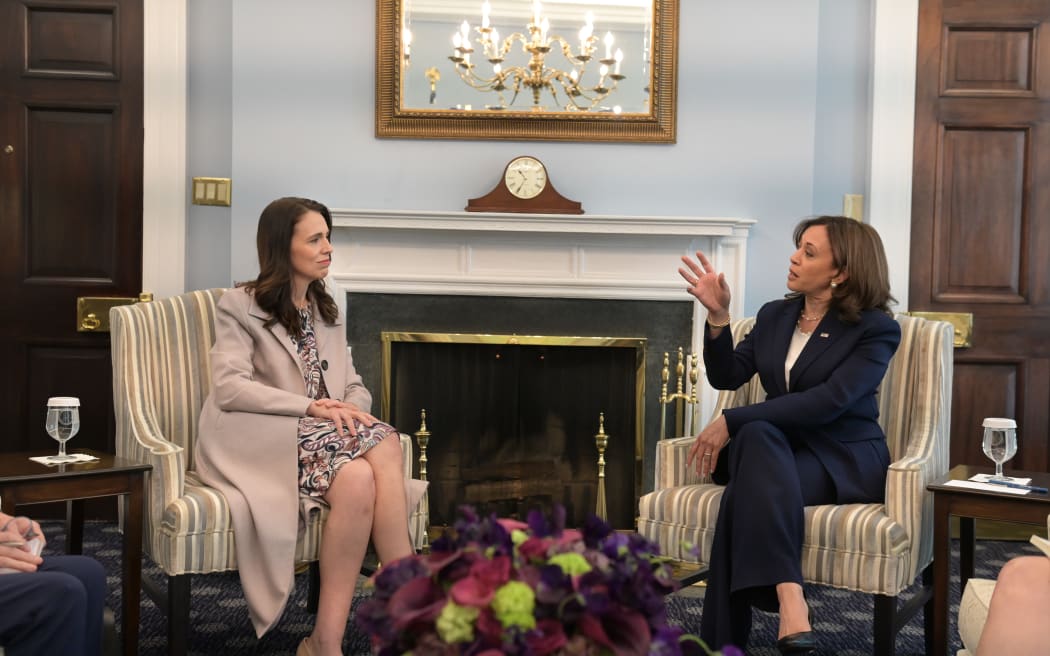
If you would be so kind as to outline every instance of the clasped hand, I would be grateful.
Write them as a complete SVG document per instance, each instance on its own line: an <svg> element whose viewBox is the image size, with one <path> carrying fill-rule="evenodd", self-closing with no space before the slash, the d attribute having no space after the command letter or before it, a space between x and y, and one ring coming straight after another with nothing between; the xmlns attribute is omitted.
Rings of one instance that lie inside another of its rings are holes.
<svg viewBox="0 0 1050 656"><path fill-rule="evenodd" d="M720 451L728 444L730 437L727 423L723 414L719 415L698 434L688 453L687 460L687 466L694 465L697 473L702 479L714 471Z"/></svg>
<svg viewBox="0 0 1050 656"><path fill-rule="evenodd" d="M4 522L0 528L0 568L6 568L20 572L34 572L42 562L42 558L29 550L29 541L35 538L40 538L41 546L46 542L38 523L25 517L9 517L0 512L0 521Z"/></svg>
<svg viewBox="0 0 1050 656"><path fill-rule="evenodd" d="M308 415L333 421L337 433L341 436L348 434L352 436L356 435L355 420L370 428L378 420L370 414L361 410L351 403L326 398L314 400L307 409Z"/></svg>

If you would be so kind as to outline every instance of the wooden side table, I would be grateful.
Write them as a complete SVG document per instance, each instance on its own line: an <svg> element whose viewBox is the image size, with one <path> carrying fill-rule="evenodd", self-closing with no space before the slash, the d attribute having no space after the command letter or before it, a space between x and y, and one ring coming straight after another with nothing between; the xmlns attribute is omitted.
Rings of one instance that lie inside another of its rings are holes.
<svg viewBox="0 0 1050 656"><path fill-rule="evenodd" d="M1045 526L1050 509L1050 495L1032 492L1022 495L996 492L945 485L949 480L965 480L976 474L994 474L994 468L960 465L951 469L946 476L929 485L927 489L934 494L934 549L933 570L934 588L933 655L944 656L948 648L950 562L950 516L957 516L960 521L960 578L962 589L973 575L975 540L974 524L976 519L999 520ZM1010 470L1009 476L1031 478L1034 486L1050 487L1050 473Z"/></svg>
<svg viewBox="0 0 1050 656"><path fill-rule="evenodd" d="M82 548L83 526L83 499L116 496L122 497L124 516L122 591L122 645L125 656L137 654L140 607L144 478L151 466L109 454L83 449L76 451L99 457L98 461L49 466L29 460L30 456L52 455L54 451L25 452L5 454L0 461L0 501L4 513L15 515L23 505L61 501L67 501L67 553L79 554Z"/></svg>

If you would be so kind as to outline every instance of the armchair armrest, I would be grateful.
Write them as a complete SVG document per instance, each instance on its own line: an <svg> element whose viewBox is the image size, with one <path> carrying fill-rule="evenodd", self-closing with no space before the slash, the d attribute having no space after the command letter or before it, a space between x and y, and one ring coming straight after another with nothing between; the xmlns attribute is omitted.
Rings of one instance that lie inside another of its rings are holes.
<svg viewBox="0 0 1050 656"><path fill-rule="evenodd" d="M901 379L882 383L898 386L906 385L907 392L901 395L902 405L897 416L906 420L902 423L895 424L893 430L901 432L896 438L907 445L904 455L890 465L887 475L885 497L885 506L888 517L902 526L911 541L911 577L929 564L933 557L933 496L925 487L948 472L953 363L953 327L946 322L931 321L910 317L900 317L902 333L908 336L913 360L928 365L898 368Z"/></svg>
<svg viewBox="0 0 1050 656"><path fill-rule="evenodd" d="M913 576L933 559L933 495L926 489L928 485L945 474L948 468L948 426L931 424L917 428L922 433L911 441L912 446L904 456L890 465L887 474L885 494L885 506L888 517L902 526L912 542L910 572Z"/></svg>
<svg viewBox="0 0 1050 656"><path fill-rule="evenodd" d="M420 551L426 543L427 531L429 524L429 507L428 482L412 479L414 451L412 437L402 432L399 436L403 454L403 469L405 479L411 483L406 488L408 508L408 517L410 542L415 550ZM418 494L418 499L414 498Z"/></svg>
<svg viewBox="0 0 1050 656"><path fill-rule="evenodd" d="M680 486L700 483L700 477L686 466L688 451L695 438L691 436L683 436L683 437L671 438L658 441L656 445L655 462L655 489L659 490Z"/></svg>
<svg viewBox="0 0 1050 656"><path fill-rule="evenodd" d="M113 395L116 418L116 455L150 464L153 468L148 477L145 502L148 526L159 526L165 508L184 493L186 462L185 449L164 437L154 408L147 395L139 386L147 386L151 383L127 359L135 357L133 346L135 338L127 324L131 321L115 307L110 316L112 331Z"/></svg>

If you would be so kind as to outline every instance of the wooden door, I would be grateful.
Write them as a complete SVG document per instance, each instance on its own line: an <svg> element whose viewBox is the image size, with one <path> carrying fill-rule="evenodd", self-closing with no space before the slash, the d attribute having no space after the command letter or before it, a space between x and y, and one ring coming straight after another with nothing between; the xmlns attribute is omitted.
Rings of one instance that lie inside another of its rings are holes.
<svg viewBox="0 0 1050 656"><path fill-rule="evenodd" d="M143 14L140 0L69 0L42 2L0 0L0 267L0 419L0 451L58 448L43 429L46 399L53 395L81 397L81 431L68 445L114 451L109 333L78 333L75 311L79 296L138 296L141 284L141 239L143 143Z"/></svg>
<svg viewBox="0 0 1050 656"><path fill-rule="evenodd" d="M981 419L991 416L1015 417L1019 426L1019 452L1007 468L1050 471L1050 174L1050 0L921 0L918 37L910 302L912 310L973 313L972 348L956 348L953 393L951 463L989 465L981 450Z"/></svg>

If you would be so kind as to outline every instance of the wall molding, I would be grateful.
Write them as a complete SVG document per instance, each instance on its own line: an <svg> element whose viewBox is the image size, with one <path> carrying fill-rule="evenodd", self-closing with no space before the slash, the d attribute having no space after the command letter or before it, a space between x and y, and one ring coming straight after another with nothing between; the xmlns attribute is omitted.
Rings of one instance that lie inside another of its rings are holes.
<svg viewBox="0 0 1050 656"><path fill-rule="evenodd" d="M162 298L185 292L187 198L186 165L186 10L186 0L146 0L144 7L143 101L144 105L142 251L142 289Z"/></svg>

